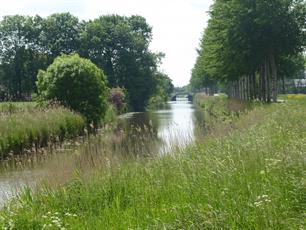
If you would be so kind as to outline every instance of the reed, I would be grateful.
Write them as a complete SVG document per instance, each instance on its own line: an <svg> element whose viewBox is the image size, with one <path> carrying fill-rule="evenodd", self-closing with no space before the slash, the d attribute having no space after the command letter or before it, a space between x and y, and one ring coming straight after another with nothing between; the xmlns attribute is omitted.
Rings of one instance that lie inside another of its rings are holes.
<svg viewBox="0 0 306 230"><path fill-rule="evenodd" d="M0 103L0 153L2 157L7 157L8 155L19 154L23 153L26 150L32 150L37 151L38 148L49 145L55 142L63 141L66 138L70 138L79 135L84 131L85 123L82 117L62 107L42 108L37 107L34 103Z"/></svg>

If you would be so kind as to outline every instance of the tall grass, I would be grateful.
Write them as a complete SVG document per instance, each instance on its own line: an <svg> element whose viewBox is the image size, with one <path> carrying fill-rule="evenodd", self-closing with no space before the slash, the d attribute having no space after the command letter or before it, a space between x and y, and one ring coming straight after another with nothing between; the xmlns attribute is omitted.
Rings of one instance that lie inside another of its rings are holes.
<svg viewBox="0 0 306 230"><path fill-rule="evenodd" d="M36 103L32 102L0 102L0 113L10 114L18 112L27 112L35 110L37 107Z"/></svg>
<svg viewBox="0 0 306 230"><path fill-rule="evenodd" d="M240 119L233 119L230 130L227 129L228 123L224 125L219 124L218 133L223 126L227 131L225 135L210 135L202 144L196 144L182 151L148 161L139 159L132 162L117 163L111 158L93 174L85 176L78 172L73 180L62 188L52 189L47 187L36 193L27 190L3 210L0 215L0 227L4 229L301 229L305 228L306 204L306 121L306 101L300 100L278 104L257 106L252 110L240 115ZM98 155L104 149L96 149Z"/></svg>
<svg viewBox="0 0 306 230"><path fill-rule="evenodd" d="M0 153L3 158L11 154L22 153L26 150L36 149L48 145L49 143L61 141L67 137L73 137L79 135L84 131L85 123L81 116L61 107L57 107L45 109L36 107L34 103L0 103Z"/></svg>
<svg viewBox="0 0 306 230"><path fill-rule="evenodd" d="M196 107L200 108L203 114L204 118L204 125L203 123L205 135L216 135L225 134L232 130L234 126L235 121L239 120L241 115L251 110L255 106L260 104L257 102L247 102L240 100L232 99L228 98L225 94L219 94L219 96L209 96L203 93L197 93L194 98L194 103Z"/></svg>

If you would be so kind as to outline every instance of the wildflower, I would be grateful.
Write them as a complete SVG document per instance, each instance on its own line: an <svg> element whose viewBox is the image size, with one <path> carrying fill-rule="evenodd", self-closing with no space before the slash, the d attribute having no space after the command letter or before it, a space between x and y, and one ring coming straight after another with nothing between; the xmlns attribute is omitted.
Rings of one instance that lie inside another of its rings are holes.
<svg viewBox="0 0 306 230"><path fill-rule="evenodd" d="M271 202L271 200L270 200L268 195L261 195L260 197L259 195L254 203L254 206L259 207Z"/></svg>

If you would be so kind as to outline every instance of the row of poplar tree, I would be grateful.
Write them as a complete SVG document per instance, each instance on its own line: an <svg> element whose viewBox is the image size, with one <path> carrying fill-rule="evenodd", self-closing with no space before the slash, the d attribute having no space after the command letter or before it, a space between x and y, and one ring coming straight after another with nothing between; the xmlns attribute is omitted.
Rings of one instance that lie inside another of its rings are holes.
<svg viewBox="0 0 306 230"><path fill-rule="evenodd" d="M19 15L9 16L5 16L0 23L0 94L3 100L21 100L30 99L32 93L35 92L35 83L39 69L44 69L52 63L54 58L62 54L78 53L81 57L88 58L104 71L108 80L109 87L123 87L128 93L131 110L142 110L145 106L150 98L158 89L157 85L161 82L165 85L171 87L171 81L165 74L158 72L158 66L163 55L159 53L154 53L149 50L149 45L152 39L152 29L143 17L139 16L135 16L127 17L115 15L110 15L102 16L93 20L85 21L81 21L76 17L68 13L57 13L44 18L39 16L23 16Z"/></svg>
<svg viewBox="0 0 306 230"><path fill-rule="evenodd" d="M259 100L265 102L276 101L279 88L278 80L284 83L286 77L290 77L305 68L305 55L304 55L306 39L306 2L302 0L215 0L210 9L210 18L201 40L196 63L192 71L191 85L196 88L206 87L211 93L221 86L224 88L230 97L246 100Z"/></svg>

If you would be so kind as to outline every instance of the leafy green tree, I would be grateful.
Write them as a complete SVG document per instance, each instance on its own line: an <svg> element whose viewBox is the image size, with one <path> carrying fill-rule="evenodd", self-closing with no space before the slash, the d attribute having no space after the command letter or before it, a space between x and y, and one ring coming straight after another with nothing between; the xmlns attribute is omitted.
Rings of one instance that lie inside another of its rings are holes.
<svg viewBox="0 0 306 230"><path fill-rule="evenodd" d="M37 87L38 89L38 95L40 100L53 101L57 101L69 108L80 113L86 118L88 123L98 124L104 116L107 106L108 89L106 85L106 79L101 69L100 69L89 60L81 58L75 54L73 55L63 55L56 58L52 64L48 67L46 71L40 71L38 75Z"/></svg>
<svg viewBox="0 0 306 230"><path fill-rule="evenodd" d="M159 106L162 105L169 100L170 97L174 90L174 85L172 84L172 80L169 78L167 74L161 72L157 72L155 76L156 84L156 90L154 94L151 97L148 103L148 107L151 109L152 108L154 109Z"/></svg>
<svg viewBox="0 0 306 230"><path fill-rule="evenodd" d="M82 26L77 17L74 16L69 13L57 13L49 16L45 18L41 21L41 31L39 35L39 43L43 52L48 55L49 62L52 62L54 58L62 54L69 54L74 53L79 51L80 47L80 35Z"/></svg>
<svg viewBox="0 0 306 230"><path fill-rule="evenodd" d="M5 16L0 23L0 34L1 38L0 47L0 64L1 71L0 78L0 85L6 88L7 99L16 100L22 100L27 97L29 98L35 84L35 78L38 68L42 67L44 56L39 55L37 46L34 39L36 32L36 25L38 17L32 17L16 15L14 16Z"/></svg>
<svg viewBox="0 0 306 230"><path fill-rule="evenodd" d="M82 34L82 48L81 54L90 59L96 64L103 69L108 77L110 87L118 87L125 88L129 94L129 100L131 108L136 111L143 110L150 96L154 93L156 83L154 77L160 56L149 51L149 44L152 38L152 33L151 28L146 22L144 18L140 16L135 16L127 17L115 15L109 15L107 16L102 16L85 24L85 28Z"/></svg>
<svg viewBox="0 0 306 230"><path fill-rule="evenodd" d="M172 84L172 80L169 78L167 74L161 72L157 72L155 76L155 78L157 82L157 87L156 94L161 96L164 100L165 101L167 101L173 92L174 90L174 85Z"/></svg>

